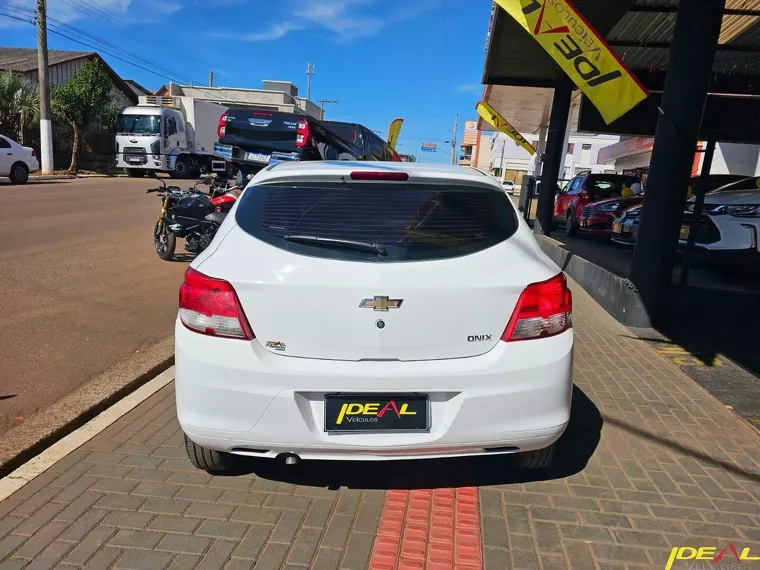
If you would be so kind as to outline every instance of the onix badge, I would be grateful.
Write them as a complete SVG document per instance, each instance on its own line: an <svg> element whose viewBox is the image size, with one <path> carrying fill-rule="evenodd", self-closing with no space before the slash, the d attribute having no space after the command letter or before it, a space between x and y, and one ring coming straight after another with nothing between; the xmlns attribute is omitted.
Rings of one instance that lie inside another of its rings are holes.
<svg viewBox="0 0 760 570"><path fill-rule="evenodd" d="M376 296L373 298L366 298L362 300L359 306L361 308L371 308L375 311L380 311L387 312L391 309L397 309L402 305L403 299L391 299L387 296Z"/></svg>

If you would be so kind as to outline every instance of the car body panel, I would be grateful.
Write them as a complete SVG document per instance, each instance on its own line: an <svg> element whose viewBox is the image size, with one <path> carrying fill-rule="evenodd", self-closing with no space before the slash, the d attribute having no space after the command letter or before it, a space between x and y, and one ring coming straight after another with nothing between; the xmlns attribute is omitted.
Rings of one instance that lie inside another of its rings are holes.
<svg viewBox="0 0 760 570"><path fill-rule="evenodd" d="M31 147L26 147L19 144L7 137L0 135L0 137L5 143L0 150L0 176L8 176L14 164L18 162L22 162L27 166L29 173L38 171L40 167L37 157L33 155L34 151ZM9 145L6 148L5 144Z"/></svg>
<svg viewBox="0 0 760 570"><path fill-rule="evenodd" d="M178 321L175 332L177 410L182 430L198 445L227 452L268 458L292 452L306 459L409 459L545 449L560 437L569 420L574 336L571 328L548 338L509 342L500 340L522 291L528 284L548 280L561 271L539 248L529 228L509 199L504 202L514 213L517 230L502 242L472 254L434 260L378 263L330 259L284 250L250 235L235 220L243 199L237 201L210 247L190 265L200 273L231 282L256 338L252 340L224 339L195 333ZM353 171L409 173L409 184L464 185L504 193L499 181L474 169L413 163L282 163L262 170L251 181L242 196L277 182L308 184L345 180ZM325 427L325 396L335 394L422 394L428 398L429 429L413 433L329 433ZM361 306L363 300L380 295L404 303L386 311Z"/></svg>
<svg viewBox="0 0 760 570"><path fill-rule="evenodd" d="M695 242L697 248L710 252L745 252L753 254L760 254L760 211L753 215L735 215L723 212L721 206L757 206L760 210L760 179L750 178L743 184L731 184L732 190L720 189L706 194L704 198L704 208ZM682 220L682 228L678 247L683 249L687 242L692 215L689 210L693 207L694 197L687 204L687 209Z"/></svg>
<svg viewBox="0 0 760 570"><path fill-rule="evenodd" d="M597 186L601 183L610 183L612 187L609 192L620 194L623 188L639 181L635 176L602 173L602 174L586 173L575 177L569 181L556 197L553 214L555 222L564 222L568 215L572 217L574 223L580 223L584 207L590 204L602 201L601 195L609 196L607 190L603 191Z"/></svg>

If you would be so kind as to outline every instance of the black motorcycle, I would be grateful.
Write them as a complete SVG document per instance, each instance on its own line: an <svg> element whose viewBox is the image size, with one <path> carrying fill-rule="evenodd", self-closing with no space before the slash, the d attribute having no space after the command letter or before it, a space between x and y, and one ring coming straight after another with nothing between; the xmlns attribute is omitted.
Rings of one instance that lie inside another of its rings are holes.
<svg viewBox="0 0 760 570"><path fill-rule="evenodd" d="M159 180L163 186L147 190L146 193L158 192L162 199L162 206L161 213L154 229L154 248L158 256L163 260L171 260L174 256L177 238L184 238L186 242L185 247L186 251L196 254L208 247L227 214L216 211L209 196L195 186L185 191L176 186L167 186L164 180Z"/></svg>

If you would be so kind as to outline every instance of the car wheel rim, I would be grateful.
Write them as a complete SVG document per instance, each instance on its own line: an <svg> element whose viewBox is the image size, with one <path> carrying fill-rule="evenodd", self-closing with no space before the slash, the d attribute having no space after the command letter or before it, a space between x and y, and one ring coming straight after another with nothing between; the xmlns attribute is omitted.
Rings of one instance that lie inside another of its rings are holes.
<svg viewBox="0 0 760 570"><path fill-rule="evenodd" d="M26 173L24 169L25 168L18 166L14 171L14 175L16 179L20 181L24 181L26 177Z"/></svg>

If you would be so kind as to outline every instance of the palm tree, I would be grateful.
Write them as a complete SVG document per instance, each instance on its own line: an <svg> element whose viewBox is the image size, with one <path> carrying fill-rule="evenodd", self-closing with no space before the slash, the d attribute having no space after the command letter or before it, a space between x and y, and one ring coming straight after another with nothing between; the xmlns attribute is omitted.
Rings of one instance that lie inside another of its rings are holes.
<svg viewBox="0 0 760 570"><path fill-rule="evenodd" d="M12 138L18 138L24 128L36 122L39 116L39 93L38 86L23 76L10 71L0 72L0 131Z"/></svg>

